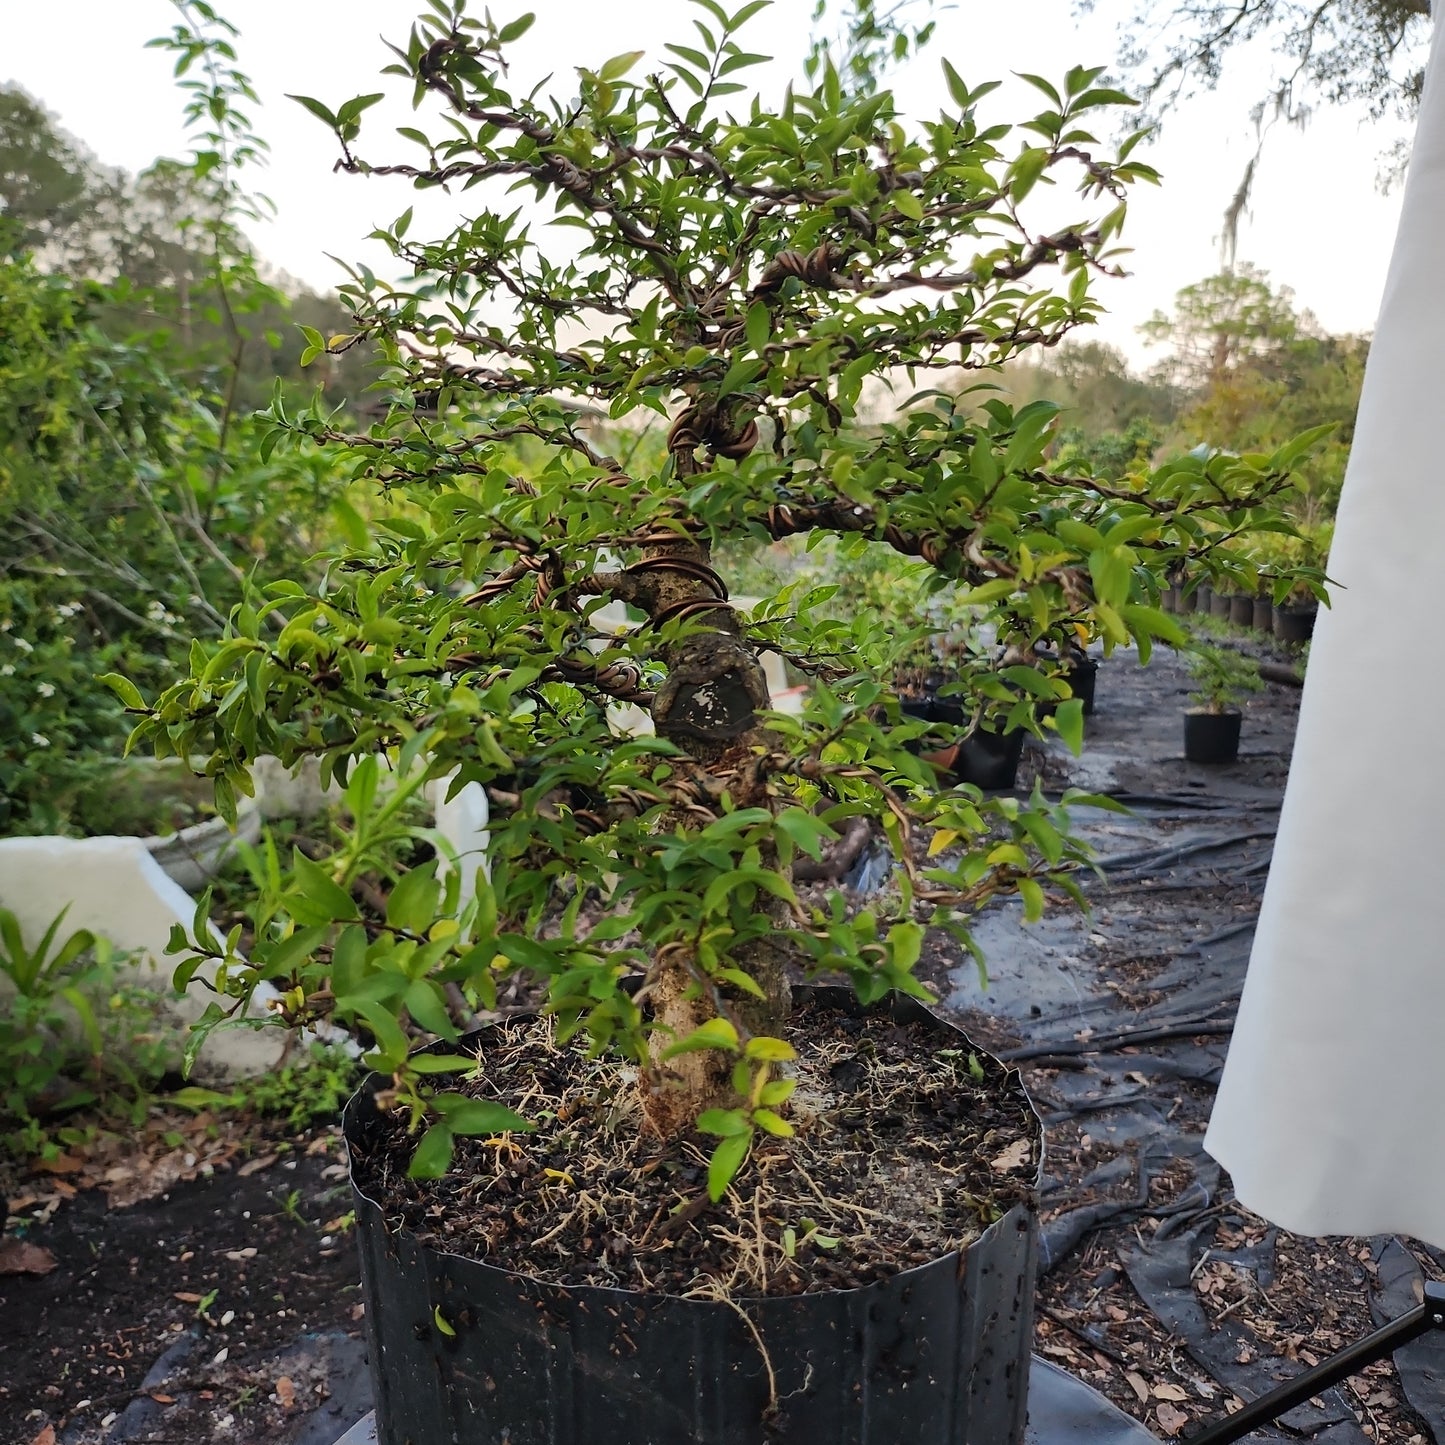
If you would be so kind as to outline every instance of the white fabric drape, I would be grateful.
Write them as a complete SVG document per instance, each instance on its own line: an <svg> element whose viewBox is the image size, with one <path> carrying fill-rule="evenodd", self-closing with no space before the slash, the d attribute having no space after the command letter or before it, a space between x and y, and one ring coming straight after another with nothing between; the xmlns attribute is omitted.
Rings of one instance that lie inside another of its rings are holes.
<svg viewBox="0 0 1445 1445"><path fill-rule="evenodd" d="M1269 1220L1305 1235L1406 1233L1445 1247L1445 765L1441 742L1445 713L1445 434L1445 28L1437 26L1393 255L1368 365L1329 569L1339 586L1317 625L1281 823L1237 1023L1205 1146L1231 1172L1240 1201ZM1343 259L1340 286L1370 285ZM1334 242L1347 259L1348 216Z"/></svg>

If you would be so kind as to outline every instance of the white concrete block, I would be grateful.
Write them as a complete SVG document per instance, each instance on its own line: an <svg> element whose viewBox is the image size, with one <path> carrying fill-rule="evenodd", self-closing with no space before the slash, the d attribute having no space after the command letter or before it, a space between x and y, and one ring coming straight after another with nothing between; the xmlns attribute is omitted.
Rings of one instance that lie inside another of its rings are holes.
<svg viewBox="0 0 1445 1445"><path fill-rule="evenodd" d="M490 878L487 850L489 843L489 804L484 788L477 782L468 783L449 802L446 796L451 783L449 779L435 785L434 800L435 824L437 831L455 852L457 865L461 873L459 909L465 908L475 895L476 874L479 868ZM451 865L444 852L440 857L438 876L444 878Z"/></svg>
<svg viewBox="0 0 1445 1445"><path fill-rule="evenodd" d="M150 988L161 984L162 997L178 1025L177 1063L181 1028L199 1018L216 995L202 984L214 971L205 965L184 995L175 995L168 986L176 961L164 952L174 922L191 929L196 903L161 867L139 838L108 837L79 840L55 837L0 838L0 905L15 914L28 946L40 938L58 913L69 904L61 932L66 935L82 927L110 940L118 949L154 961L156 969L143 965L135 970L135 981ZM212 1033L201 1052L195 1070L197 1079L226 1081L275 1069L281 1058L286 1038L279 1029L227 1029ZM264 1016L264 997L253 1003L254 1014Z"/></svg>

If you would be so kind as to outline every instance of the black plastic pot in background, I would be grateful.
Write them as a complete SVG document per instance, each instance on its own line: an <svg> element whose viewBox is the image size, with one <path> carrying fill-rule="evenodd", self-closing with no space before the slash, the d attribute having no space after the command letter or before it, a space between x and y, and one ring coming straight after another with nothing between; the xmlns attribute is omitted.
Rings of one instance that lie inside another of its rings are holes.
<svg viewBox="0 0 1445 1445"><path fill-rule="evenodd" d="M1229 594L1216 591L1212 591L1210 601L1210 611L1211 615L1222 620L1228 621L1231 613L1231 598Z"/></svg>
<svg viewBox="0 0 1445 1445"><path fill-rule="evenodd" d="M1207 614L1211 611L1212 589L1208 584L1202 584L1197 587L1192 595L1193 599L1192 610L1197 613Z"/></svg>
<svg viewBox="0 0 1445 1445"><path fill-rule="evenodd" d="M1273 601L1267 594L1254 598L1252 624L1255 629L1267 635L1273 633Z"/></svg>
<svg viewBox="0 0 1445 1445"><path fill-rule="evenodd" d="M1252 627L1254 616L1254 598L1246 594L1233 594L1230 599L1229 621L1234 625L1245 628Z"/></svg>
<svg viewBox="0 0 1445 1445"><path fill-rule="evenodd" d="M762 1445L1016 1445L1024 1438L1038 1220L1033 1205L1017 1205L965 1250L859 1289L727 1302L555 1284L426 1246L409 1233L388 1234L379 1205L354 1188L379 1445ZM376 1116L372 1096L390 1082L371 1077L347 1107L343 1126L351 1154L364 1149ZM883 1023L929 1020L946 1047L973 1048L967 1037L910 1000L897 995L873 1012ZM816 989L825 1000L863 1015L848 989Z"/></svg>
<svg viewBox="0 0 1445 1445"><path fill-rule="evenodd" d="M1166 613L1178 613L1181 609L1181 590L1176 587L1162 589L1160 596L1160 608Z"/></svg>
<svg viewBox="0 0 1445 1445"><path fill-rule="evenodd" d="M1012 789L1015 785L1026 733L1024 729L1013 729L998 734L980 729L962 741L951 771L959 782L972 784L985 790L1002 791Z"/></svg>
<svg viewBox="0 0 1445 1445"><path fill-rule="evenodd" d="M1097 676L1099 669L1098 661L1089 657L1080 657L1075 660L1065 673L1065 679L1069 685L1073 696L1081 700L1083 704L1083 713L1087 716L1094 714Z"/></svg>
<svg viewBox="0 0 1445 1445"><path fill-rule="evenodd" d="M1235 762L1238 755L1242 717L1238 711L1220 712L1190 711L1185 713L1184 722L1185 757L1190 762L1205 764L1223 764Z"/></svg>
<svg viewBox="0 0 1445 1445"><path fill-rule="evenodd" d="M1273 615L1275 637L1281 642L1299 644L1309 641L1313 633L1317 612L1317 605L1275 607Z"/></svg>
<svg viewBox="0 0 1445 1445"><path fill-rule="evenodd" d="M996 732L981 728L959 741L951 765L947 770L958 782L972 784L985 790L1002 791L1014 788L1027 730L1019 728ZM952 697L939 697L932 700L931 720L961 730L971 721L962 704ZM939 752L948 751L947 746L931 754L936 758Z"/></svg>

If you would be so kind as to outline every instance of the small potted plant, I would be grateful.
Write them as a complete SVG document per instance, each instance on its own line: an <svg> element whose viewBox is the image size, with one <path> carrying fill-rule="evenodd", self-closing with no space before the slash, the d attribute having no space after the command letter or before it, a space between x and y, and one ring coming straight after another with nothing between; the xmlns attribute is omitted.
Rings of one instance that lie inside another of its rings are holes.
<svg viewBox="0 0 1445 1445"><path fill-rule="evenodd" d="M1279 641L1293 645L1305 644L1312 636L1320 600L1323 596L1324 570L1327 564L1333 532L1333 522L1329 520L1309 525L1300 525L1297 536L1288 539L1293 545L1287 550L1293 576L1277 586L1273 619L1275 636Z"/></svg>
<svg viewBox="0 0 1445 1445"><path fill-rule="evenodd" d="M1228 649L1202 645L1191 649L1187 656L1187 664L1197 686L1191 700L1197 705L1185 713L1185 757L1190 762L1209 764L1231 763L1237 759L1240 739L1242 715L1237 705L1246 694L1260 690L1263 686L1256 661Z"/></svg>

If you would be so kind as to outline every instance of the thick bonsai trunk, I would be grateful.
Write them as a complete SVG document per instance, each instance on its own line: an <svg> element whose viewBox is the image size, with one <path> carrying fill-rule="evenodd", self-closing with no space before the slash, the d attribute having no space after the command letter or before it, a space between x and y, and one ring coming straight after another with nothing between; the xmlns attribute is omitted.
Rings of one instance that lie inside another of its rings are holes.
<svg viewBox="0 0 1445 1445"><path fill-rule="evenodd" d="M639 570L648 579L643 604L654 622L682 616L707 628L684 637L667 656L668 676L651 709L657 733L680 747L697 765L717 774L734 774L769 740L756 715L771 706L764 670L726 599L726 589L712 569L706 547L675 533L647 549ZM744 1034L778 1034L790 1011L791 999L786 966L786 906L769 895L765 907L778 926L772 935L739 951L737 962L758 984L765 996L762 1000L706 978L692 957L679 951L658 963L647 996L658 1028L651 1045L653 1065L642 1077L642 1105L650 1128L666 1136L687 1127L704 1109L736 1103L731 1081L732 1058L713 1049L664 1059L666 1048L721 1013ZM698 472L691 410L675 426L670 443L676 472L685 476ZM732 801L739 807L770 806L765 781L732 785Z"/></svg>
<svg viewBox="0 0 1445 1445"><path fill-rule="evenodd" d="M706 978L691 955L680 951L660 962L647 996L659 1028L652 1040L653 1069L642 1080L644 1117L655 1132L668 1136L688 1126L704 1109L736 1103L731 1081L732 1057L712 1049L664 1060L665 1049L720 1014L732 1021L742 1036L779 1033L791 1009L791 995L786 965L787 905L769 895L762 904L776 925L773 934L740 949L736 961L762 988L762 999ZM751 758L755 744L766 743L766 730L757 724L756 711L771 705L763 670L753 650L741 639L731 613L719 613L720 630L691 636L678 649L668 680L653 707L657 732L685 749L696 762L712 771L728 773ZM740 807L769 806L765 783L733 790L733 801Z"/></svg>
<svg viewBox="0 0 1445 1445"><path fill-rule="evenodd" d="M688 960L670 959L660 968L649 997L656 1022L661 1026L652 1037L653 1066L642 1078L641 1093L643 1113L649 1127L658 1135L671 1136L686 1128L707 1108L731 1106L737 1102L731 1079L733 1059L727 1054L712 1050L688 1053L666 1061L661 1056L675 1038L685 1037L721 1011L746 1033L778 1035L791 1009L791 990L786 967L787 945L770 939L743 951L738 963L757 981L767 997L763 1001L738 992L701 988Z"/></svg>

